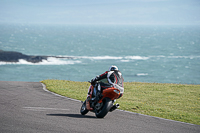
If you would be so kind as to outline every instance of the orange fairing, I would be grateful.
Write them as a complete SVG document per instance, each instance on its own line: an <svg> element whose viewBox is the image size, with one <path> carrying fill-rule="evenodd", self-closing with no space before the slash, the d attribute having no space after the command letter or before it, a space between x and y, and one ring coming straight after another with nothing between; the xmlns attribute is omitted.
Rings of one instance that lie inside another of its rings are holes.
<svg viewBox="0 0 200 133"><path fill-rule="evenodd" d="M112 100L117 99L120 95L120 91L117 89L113 87L105 89L104 89L102 93L103 97L98 103L101 103L104 98L107 97L111 99Z"/></svg>
<svg viewBox="0 0 200 133"><path fill-rule="evenodd" d="M120 90L113 87L109 88L107 88L103 90L102 95L103 96L99 102L97 103L101 103L104 98L106 97L112 99L110 100L114 100L117 99L120 95ZM88 97L86 101L86 106L87 110L91 110L90 111L94 109L90 107L90 101L92 98L92 93L94 89L94 88L91 84L90 88L89 92L90 92Z"/></svg>

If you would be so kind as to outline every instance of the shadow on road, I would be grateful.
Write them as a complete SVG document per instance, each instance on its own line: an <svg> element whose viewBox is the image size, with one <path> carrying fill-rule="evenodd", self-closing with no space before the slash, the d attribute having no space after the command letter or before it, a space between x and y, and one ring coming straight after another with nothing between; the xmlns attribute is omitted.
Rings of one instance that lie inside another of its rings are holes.
<svg viewBox="0 0 200 133"><path fill-rule="evenodd" d="M63 116L77 118L97 118L94 116L90 116L78 114L45 114L48 116Z"/></svg>

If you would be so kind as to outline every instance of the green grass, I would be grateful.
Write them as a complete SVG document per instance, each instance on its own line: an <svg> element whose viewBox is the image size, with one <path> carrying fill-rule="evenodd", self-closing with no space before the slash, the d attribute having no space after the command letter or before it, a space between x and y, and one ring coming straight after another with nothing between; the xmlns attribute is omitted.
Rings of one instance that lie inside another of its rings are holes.
<svg viewBox="0 0 200 133"><path fill-rule="evenodd" d="M200 85L192 85L174 84L152 83L129 82L125 82L124 85L125 91L123 97L117 100L120 105L120 109L147 115L159 117L173 120L196 124L200 126ZM86 82L78 82L62 80L46 80L40 81L46 85L47 89L53 92L72 98L84 101L86 99L87 95L88 88L90 84Z"/></svg>

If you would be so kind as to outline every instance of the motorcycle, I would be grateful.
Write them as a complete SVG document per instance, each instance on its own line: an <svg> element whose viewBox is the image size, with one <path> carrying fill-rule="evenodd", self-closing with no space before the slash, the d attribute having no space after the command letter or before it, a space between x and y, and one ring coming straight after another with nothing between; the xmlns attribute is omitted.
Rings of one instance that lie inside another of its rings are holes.
<svg viewBox="0 0 200 133"><path fill-rule="evenodd" d="M80 110L80 113L83 115L87 114L89 111L94 112L97 118L104 118L110 110L110 113L119 107L119 104L115 104L114 106L114 101L115 103L116 99L120 97L120 90L116 88L112 87L104 89L98 99L98 101L96 97L97 97L96 91L97 93L97 88L96 86L91 84L90 88L89 95L85 101L83 103Z"/></svg>

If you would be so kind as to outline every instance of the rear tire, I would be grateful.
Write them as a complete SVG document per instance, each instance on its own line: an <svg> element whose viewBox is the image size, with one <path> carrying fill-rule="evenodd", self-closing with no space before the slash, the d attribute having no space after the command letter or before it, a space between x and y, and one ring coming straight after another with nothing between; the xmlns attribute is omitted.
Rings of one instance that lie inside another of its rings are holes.
<svg viewBox="0 0 200 133"><path fill-rule="evenodd" d="M112 100L109 98L105 98L103 101L103 105L101 109L97 111L95 111L95 114L97 118L104 118L106 116L110 109L113 105Z"/></svg>
<svg viewBox="0 0 200 133"><path fill-rule="evenodd" d="M83 116L84 115L88 113L89 111L88 109L87 111L86 105L86 101L84 101L81 107L80 112Z"/></svg>

